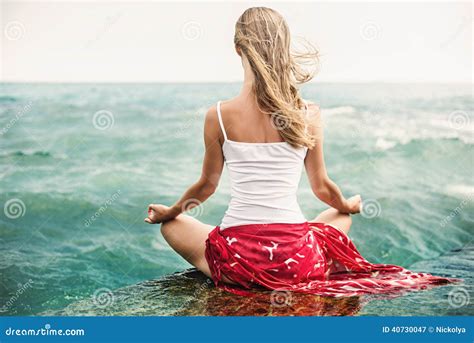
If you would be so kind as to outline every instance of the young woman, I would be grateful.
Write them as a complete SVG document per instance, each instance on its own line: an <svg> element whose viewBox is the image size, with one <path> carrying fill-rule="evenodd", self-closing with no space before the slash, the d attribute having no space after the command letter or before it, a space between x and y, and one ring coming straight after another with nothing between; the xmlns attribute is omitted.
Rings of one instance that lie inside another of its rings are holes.
<svg viewBox="0 0 474 343"><path fill-rule="evenodd" d="M384 293L409 288L425 288L429 285L446 283L457 280L412 272L396 265L372 264L363 258L347 235L351 225L351 215L360 212L361 198L358 194L346 200L337 185L327 176L323 153L323 138L318 107L303 100L296 86L311 79L298 62L302 59L317 58L316 53L310 52L298 56L290 51L290 33L284 18L273 9L258 7L247 9L236 22L234 42L237 54L241 57L244 74L244 80L240 94L231 100L219 102L207 111L204 128L205 154L200 179L171 207L154 204L149 205L147 224L162 223L161 232L172 248L195 267L214 280L215 284L239 294L246 294L243 290L257 285L272 289L297 291L332 296L348 296L369 293ZM201 222L181 213L207 200L216 190L225 162L228 169L232 187L230 204L220 225L216 227ZM303 166L306 170L314 195L331 207L309 221L305 219L297 202L296 194Z"/></svg>

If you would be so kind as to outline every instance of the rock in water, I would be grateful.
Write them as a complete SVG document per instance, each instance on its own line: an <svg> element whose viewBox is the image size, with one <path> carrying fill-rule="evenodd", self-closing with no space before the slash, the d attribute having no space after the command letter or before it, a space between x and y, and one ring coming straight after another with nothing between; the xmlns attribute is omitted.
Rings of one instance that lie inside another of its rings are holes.
<svg viewBox="0 0 474 343"><path fill-rule="evenodd" d="M214 287L210 279L194 269L188 270L170 275L157 280L153 280L126 287L74 303L59 311L43 313L43 315L52 315L123 316L146 315L163 316L172 315L195 316L225 316L229 315L246 316L335 316L358 315L473 315L474 311L470 301L473 297L473 280L471 272L474 268L474 245L470 245L430 261L421 261L409 267L413 270L466 279L465 283L452 286L439 287L419 292L411 292L397 296L371 296L334 298L281 291L260 291L256 297L246 297L235 295Z"/></svg>

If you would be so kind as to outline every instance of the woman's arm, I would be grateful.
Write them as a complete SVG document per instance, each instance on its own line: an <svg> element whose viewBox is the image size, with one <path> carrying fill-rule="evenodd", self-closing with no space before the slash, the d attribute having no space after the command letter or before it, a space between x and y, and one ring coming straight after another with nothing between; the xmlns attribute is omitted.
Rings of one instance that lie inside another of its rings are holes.
<svg viewBox="0 0 474 343"><path fill-rule="evenodd" d="M308 151L305 161L305 166L308 178L313 192L319 199L342 213L358 213L360 210L360 196L356 196L349 199L345 198L337 185L331 180L327 174L324 158L323 145L323 131L321 118L319 108L315 105L311 104L309 108L309 128L317 138L316 146Z"/></svg>
<svg viewBox="0 0 474 343"><path fill-rule="evenodd" d="M149 223L158 223L170 220L182 213L206 201L215 191L218 185L222 172L224 160L220 140L221 135L220 128L217 117L216 107L214 106L208 110L205 119L204 132L205 152L201 175L198 181L188 188L177 202L170 207L162 205L157 205L153 204L149 205L148 214L150 215L144 220Z"/></svg>

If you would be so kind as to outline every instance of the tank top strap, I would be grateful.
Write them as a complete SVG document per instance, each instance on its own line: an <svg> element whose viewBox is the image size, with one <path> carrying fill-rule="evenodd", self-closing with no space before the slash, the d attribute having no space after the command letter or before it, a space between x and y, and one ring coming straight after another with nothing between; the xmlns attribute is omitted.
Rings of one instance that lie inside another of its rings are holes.
<svg viewBox="0 0 474 343"><path fill-rule="evenodd" d="M227 137L223 122L221 112L221 101L218 101L217 106L217 113L219 122L224 138L225 141L227 141Z"/></svg>

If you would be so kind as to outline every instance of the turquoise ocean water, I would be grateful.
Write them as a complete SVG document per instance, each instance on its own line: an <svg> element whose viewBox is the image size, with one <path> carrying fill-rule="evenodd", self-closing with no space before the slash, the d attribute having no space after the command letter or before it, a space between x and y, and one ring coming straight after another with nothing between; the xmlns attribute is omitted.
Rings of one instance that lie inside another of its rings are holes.
<svg viewBox="0 0 474 343"><path fill-rule="evenodd" d="M159 232L159 227L143 224L147 205L152 202L170 204L199 176L203 152L202 133L205 110L218 100L232 97L239 92L239 84L0 84L0 314L5 315L29 315L58 311L73 303L92 296L99 288L114 289L163 276L190 266L169 249ZM356 216L350 235L362 254L372 262L397 264L407 267L436 260L439 256L472 244L474 228L473 137L472 85L414 84L313 84L303 87L304 97L321 105L325 126L325 150L328 173L347 196L359 193L374 204L374 211L364 217ZM218 225L229 201L229 185L225 172L217 193L196 212L201 221ZM300 204L308 219L327 207L313 196L303 175L299 193ZM382 306L376 314L385 314Z"/></svg>

